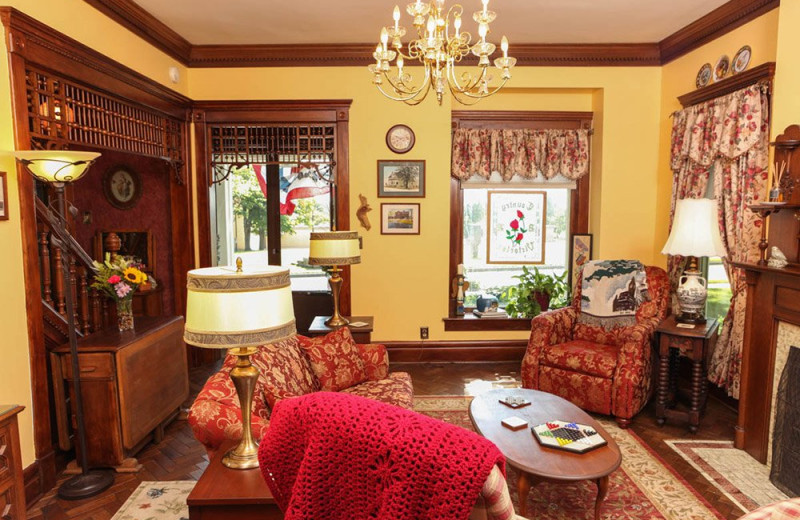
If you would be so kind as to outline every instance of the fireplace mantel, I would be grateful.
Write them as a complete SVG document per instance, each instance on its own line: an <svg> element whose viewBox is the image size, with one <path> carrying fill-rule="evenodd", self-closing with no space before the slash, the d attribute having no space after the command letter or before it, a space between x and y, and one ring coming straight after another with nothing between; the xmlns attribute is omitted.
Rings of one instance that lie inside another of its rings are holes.
<svg viewBox="0 0 800 520"><path fill-rule="evenodd" d="M733 265L745 270L748 290L744 335L738 423L736 429L735 444L737 448L743 449L764 464L767 460L771 411L771 399L773 391L776 347L779 322L785 322L800 326L800 265L795 264L779 269L753 264L734 263Z"/></svg>

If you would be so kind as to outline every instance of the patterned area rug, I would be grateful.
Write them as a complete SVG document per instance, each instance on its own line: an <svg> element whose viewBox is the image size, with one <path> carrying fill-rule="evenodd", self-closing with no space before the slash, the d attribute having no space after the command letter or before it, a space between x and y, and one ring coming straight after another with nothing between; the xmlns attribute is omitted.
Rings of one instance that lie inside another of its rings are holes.
<svg viewBox="0 0 800 520"><path fill-rule="evenodd" d="M602 520L649 520L654 519L677 520L710 520L723 518L679 476L665 464L631 430L620 430L612 420L598 420L619 445L623 458L621 468L611 474L608 495L603 504L600 515ZM540 520L569 520L593 518L597 488L593 483L581 482L572 484L556 484L544 483L532 490L528 498L528 516ZM472 397L416 397L415 410L425 414L473 430L467 409ZM507 473L512 499L517 509L516 474L510 468Z"/></svg>
<svg viewBox="0 0 800 520"><path fill-rule="evenodd" d="M145 481L140 484L111 520L188 520L189 516L186 501L187 497L195 485L195 481Z"/></svg>
<svg viewBox="0 0 800 520"><path fill-rule="evenodd" d="M686 460L733 502L746 512L777 501L789 498L769 481L769 467L761 464L743 450L736 449L730 441L667 440L666 443Z"/></svg>

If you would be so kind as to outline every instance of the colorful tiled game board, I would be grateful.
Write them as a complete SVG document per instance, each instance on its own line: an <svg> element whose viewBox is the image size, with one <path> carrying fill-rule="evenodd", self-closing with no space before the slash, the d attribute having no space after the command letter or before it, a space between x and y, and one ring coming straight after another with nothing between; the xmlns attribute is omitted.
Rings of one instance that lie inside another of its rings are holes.
<svg viewBox="0 0 800 520"><path fill-rule="evenodd" d="M575 423L559 421L550 421L546 423L531 427L531 429L538 442L544 446L568 451L578 453L583 453L602 446L606 445L607 441L597 432L588 426Z"/></svg>

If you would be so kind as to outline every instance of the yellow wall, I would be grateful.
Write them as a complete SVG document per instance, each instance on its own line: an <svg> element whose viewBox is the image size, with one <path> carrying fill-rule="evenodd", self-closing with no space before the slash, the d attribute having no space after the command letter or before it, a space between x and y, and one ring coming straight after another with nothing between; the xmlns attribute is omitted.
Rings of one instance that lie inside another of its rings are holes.
<svg viewBox="0 0 800 520"><path fill-rule="evenodd" d="M788 126L792 124L800 124L800 70L800 24L800 2L793 0L782 2L780 10L780 17L777 29L777 54L776 75L774 87L772 135L777 136Z"/></svg>
<svg viewBox="0 0 800 520"><path fill-rule="evenodd" d="M749 68L776 60L777 41L775 36L778 28L779 10L776 9L671 62L662 68L662 91L660 125L657 199L655 209L657 223L651 247L655 252L660 251L667 239L669 228L669 213L672 185L672 173L669 167L672 120L670 116L674 111L682 109L677 97L695 90L696 75L704 63L710 63L713 68L719 56L726 54L731 60L741 46L748 45L753 49ZM788 2L780 7L781 21L787 15L785 6L792 2ZM666 264L666 257L659 255L660 265ZM797 33L796 22L792 32ZM783 67L777 66L778 72Z"/></svg>
<svg viewBox="0 0 800 520"><path fill-rule="evenodd" d="M9 221L0 221L0 285L3 291L3 310L0 314L0 330L2 334L0 372L0 404L22 404L27 408L20 416L20 430L23 465L27 466L35 460L31 406L31 390L23 274L23 267L16 166L10 156L0 154L0 171L8 171L8 195ZM3 5L14 7L38 20L149 77L183 93L188 90L186 68L101 14L82 0L4 0ZM10 85L8 81L0 81L0 150L14 150L13 122L11 111ZM0 75L8 78L7 49L4 38L0 45ZM179 84L173 85L168 77L169 66L178 66L182 78Z"/></svg>
<svg viewBox="0 0 800 520"><path fill-rule="evenodd" d="M350 123L351 207L354 213L359 192L367 196L373 207L371 232L360 230L364 238L363 263L352 268L354 313L376 315L375 339L384 340L416 340L419 326L430 326L431 340L521 338L525 333L444 333L441 318L447 311L449 220L449 145L451 108L449 95L441 107L431 100L415 108L384 99L372 86L366 68L186 69L88 6L83 0L6 0L8 4L140 72L194 99L353 99ZM722 52L732 55L743 43L753 47L753 65L780 56L776 89L776 126L798 120L800 102L796 95L800 72L796 50L800 41L796 28L800 8L795 1L782 7L780 24L776 10L664 67L567 67L517 68L506 92L472 108L490 110L565 110L594 111L590 230L595 236L594 257L633 257L648 263L664 263L659 251L666 236L671 179L667 166L669 138L669 113L678 107L675 96L692 90L697 69L706 61L714 62ZM4 339L3 361L0 365L0 403L15 402L30 406L31 400L15 165L9 158L0 158L0 170L9 171L10 222L0 222L0 284L6 295L0 326ZM397 123L409 124L417 135L417 145L405 158L427 160L427 191L421 202L421 234L417 236L381 236L380 231L380 203L392 200L377 198L376 160L394 157L384 145L385 130ZM0 84L0 149L13 149L9 84ZM31 417L29 409L21 419L23 462L27 467L34 459ZM177 86L167 79L168 67L177 65L183 78Z"/></svg>
<svg viewBox="0 0 800 520"><path fill-rule="evenodd" d="M353 99L350 115L350 157L351 207L355 212L359 193L367 196L373 208L371 231L360 230L364 238L363 262L352 269L353 313L375 315L375 338L382 340L418 340L420 326L429 326L431 340L525 338L525 332L445 333L441 319L447 312L449 241L449 192L450 124L451 98L447 95L441 107L432 98L415 108L384 98L371 83L365 67L352 68L281 68L193 69L189 71L189 98L200 100L229 99ZM594 161L591 231L600 237L595 246L596 256L641 258L646 263L656 261L651 246L656 219L651 207L655 203L661 68L517 68L508 90L471 108L514 110L571 110L590 111L602 104L596 123L600 130L594 137L594 147L602 147L602 160ZM387 129L398 122L411 126L416 134L416 147L403 158L427 160L426 198L408 200L421 203L421 234L417 236L388 236L380 234L380 203L393 200L377 198L377 160L393 158L384 141ZM624 227L626 233L613 232Z"/></svg>

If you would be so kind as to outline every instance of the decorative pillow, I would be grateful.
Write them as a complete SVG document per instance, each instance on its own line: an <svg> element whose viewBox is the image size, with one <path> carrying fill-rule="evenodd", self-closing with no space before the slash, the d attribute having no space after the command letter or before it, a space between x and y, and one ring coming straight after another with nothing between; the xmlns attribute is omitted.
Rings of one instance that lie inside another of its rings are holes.
<svg viewBox="0 0 800 520"><path fill-rule="evenodd" d="M314 376L312 368L307 358L299 346L299 336L279 342L260 347L255 355L250 358L260 373L259 382L268 406L272 408L278 400L308 394L319 390L319 386Z"/></svg>
<svg viewBox="0 0 800 520"><path fill-rule="evenodd" d="M342 327L324 336L313 338L298 337L301 347L310 361L312 369L318 380L322 391L339 391L368 380L368 374L356 344L348 327Z"/></svg>

